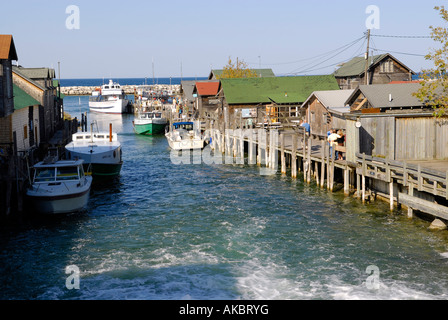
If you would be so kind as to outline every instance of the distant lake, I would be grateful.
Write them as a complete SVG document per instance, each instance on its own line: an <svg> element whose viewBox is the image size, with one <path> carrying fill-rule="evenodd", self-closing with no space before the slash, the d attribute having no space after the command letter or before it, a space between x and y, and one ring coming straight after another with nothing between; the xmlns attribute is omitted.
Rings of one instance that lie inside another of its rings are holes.
<svg viewBox="0 0 448 320"><path fill-rule="evenodd" d="M110 78L115 82L117 82L121 85L140 85L165 84L180 85L181 81L204 80L209 79L205 77L182 77L184 78L177 77L167 78L154 78L156 79L148 78ZM99 78L95 79L92 78L88 79L61 79L61 87L82 86L99 86L103 84L108 83L109 78Z"/></svg>

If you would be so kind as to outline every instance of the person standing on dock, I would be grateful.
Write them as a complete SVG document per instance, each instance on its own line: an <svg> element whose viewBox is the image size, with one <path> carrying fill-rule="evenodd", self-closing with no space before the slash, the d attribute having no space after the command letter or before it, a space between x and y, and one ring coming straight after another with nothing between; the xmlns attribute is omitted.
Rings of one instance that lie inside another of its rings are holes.
<svg viewBox="0 0 448 320"><path fill-rule="evenodd" d="M341 138L341 136L336 133L335 130L331 130L330 129L331 133L328 137L328 141L330 145L330 156L332 153L333 148L337 149L335 147L337 144L337 140ZM337 159L337 152L336 150L336 156L335 156Z"/></svg>
<svg viewBox="0 0 448 320"><path fill-rule="evenodd" d="M310 124L306 121L308 120L304 120L300 125L300 126L305 128L307 134L309 137L310 131Z"/></svg>

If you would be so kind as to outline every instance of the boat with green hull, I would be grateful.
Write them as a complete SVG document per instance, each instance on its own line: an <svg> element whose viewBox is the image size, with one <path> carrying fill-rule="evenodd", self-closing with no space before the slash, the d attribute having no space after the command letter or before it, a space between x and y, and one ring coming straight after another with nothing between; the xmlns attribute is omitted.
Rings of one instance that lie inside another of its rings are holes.
<svg viewBox="0 0 448 320"><path fill-rule="evenodd" d="M165 128L167 124L167 119L162 117L162 112L155 112L144 112L138 113L137 118L133 121L133 125L135 133L143 135L153 135L165 133Z"/></svg>

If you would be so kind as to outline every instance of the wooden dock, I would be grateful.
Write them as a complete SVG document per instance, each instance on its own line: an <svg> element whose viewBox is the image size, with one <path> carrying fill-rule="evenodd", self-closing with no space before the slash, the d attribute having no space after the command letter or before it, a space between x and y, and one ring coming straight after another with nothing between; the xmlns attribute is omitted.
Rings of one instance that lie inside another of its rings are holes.
<svg viewBox="0 0 448 320"><path fill-rule="evenodd" d="M347 152L346 147L337 146L330 155L330 147L325 136L306 133L303 127L294 127L284 128L272 127L227 129L224 133L215 127L219 126L208 121L203 127L209 134L212 139L211 147L215 150L239 159L240 163L256 164L260 166L265 166L285 174L289 171L292 178L297 178L299 172L303 173L303 178L306 183L313 181L320 187L333 191L336 183L343 185L344 194L357 196L363 203L379 196L389 202L391 212L396 206L408 208L408 217L413 218L414 209L448 221L448 161L405 161L389 160L357 153L355 162L344 160L334 160L334 151ZM384 190L380 192L378 187L371 187L375 184L381 183Z"/></svg>

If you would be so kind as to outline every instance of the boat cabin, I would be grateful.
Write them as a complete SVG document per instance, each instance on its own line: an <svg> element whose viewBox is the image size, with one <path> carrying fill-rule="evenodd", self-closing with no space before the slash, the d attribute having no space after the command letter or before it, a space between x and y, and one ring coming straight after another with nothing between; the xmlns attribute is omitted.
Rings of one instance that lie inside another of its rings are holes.
<svg viewBox="0 0 448 320"><path fill-rule="evenodd" d="M84 176L83 164L83 160L79 160L75 161L59 161L56 163L50 163L42 162L34 166L34 183L55 183L67 181L77 181L81 180Z"/></svg>
<svg viewBox="0 0 448 320"><path fill-rule="evenodd" d="M88 142L109 141L118 141L117 135L116 133L112 133L112 140L110 140L110 133L106 132L99 133L83 132L79 132L81 133L76 133L72 135L72 138L73 142Z"/></svg>
<svg viewBox="0 0 448 320"><path fill-rule="evenodd" d="M161 119L162 117L162 113L160 112L144 112L146 113L141 113L139 116L140 119Z"/></svg>
<svg viewBox="0 0 448 320"><path fill-rule="evenodd" d="M173 126L175 130L181 130L181 129L185 130L190 131L194 130L194 123L192 122L176 122L178 123L173 123Z"/></svg>
<svg viewBox="0 0 448 320"><path fill-rule="evenodd" d="M100 87L102 88L96 88L92 93L89 99L89 101L95 102L115 100L119 98L123 98L124 94L124 92L121 87L121 85L110 80L109 84L105 84Z"/></svg>

